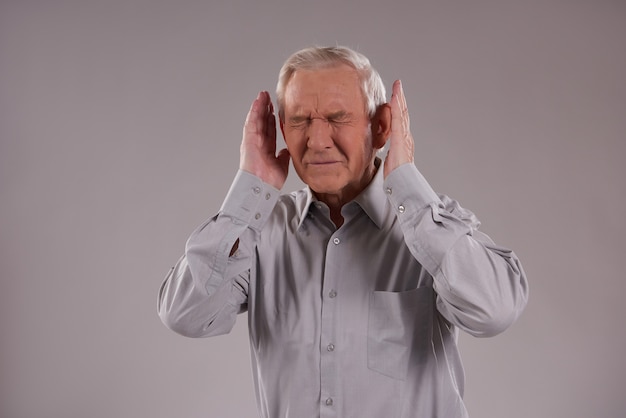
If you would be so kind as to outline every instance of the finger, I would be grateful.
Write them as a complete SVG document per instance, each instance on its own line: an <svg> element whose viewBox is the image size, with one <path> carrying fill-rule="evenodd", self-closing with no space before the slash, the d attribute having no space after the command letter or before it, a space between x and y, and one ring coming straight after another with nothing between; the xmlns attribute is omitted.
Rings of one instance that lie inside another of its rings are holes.
<svg viewBox="0 0 626 418"><path fill-rule="evenodd" d="M271 153L275 155L276 147L276 120L273 105L268 92L267 94L267 100L268 104L267 109L267 113L265 123L265 141L267 141Z"/></svg>
<svg viewBox="0 0 626 418"><path fill-rule="evenodd" d="M402 92L400 80L396 80L393 85L392 89L391 106L391 114L392 118L391 123L391 127L392 133L400 133L404 130L403 115L401 101Z"/></svg>
<svg viewBox="0 0 626 418"><path fill-rule="evenodd" d="M408 117L408 108L405 95L403 89L402 84L400 80L397 81L398 96L397 94L398 104L400 109L404 118L404 116Z"/></svg>
<svg viewBox="0 0 626 418"><path fill-rule="evenodd" d="M400 103L401 107L404 112L407 112L407 107L406 98L403 89L402 83L399 79L398 81L399 89L399 93Z"/></svg>
<svg viewBox="0 0 626 418"><path fill-rule="evenodd" d="M266 132L269 138L275 138L276 134L276 121L273 104L270 98L268 96L268 111L266 125Z"/></svg>
<svg viewBox="0 0 626 418"><path fill-rule="evenodd" d="M247 126L247 124L253 119L255 113L258 112L258 104L261 94L260 92L255 99L252 102L245 121Z"/></svg>
<svg viewBox="0 0 626 418"><path fill-rule="evenodd" d="M259 118L261 117L262 109L263 92L260 92L252 103L249 111L246 118L244 126L244 131L251 133L259 133L260 124L259 123Z"/></svg>
<svg viewBox="0 0 626 418"><path fill-rule="evenodd" d="M409 115L408 108L401 81L399 80L395 80L393 88L394 94L394 98L396 114L391 116L395 116L397 122L399 122L398 128L405 132L403 133L408 133L410 129L410 120Z"/></svg>

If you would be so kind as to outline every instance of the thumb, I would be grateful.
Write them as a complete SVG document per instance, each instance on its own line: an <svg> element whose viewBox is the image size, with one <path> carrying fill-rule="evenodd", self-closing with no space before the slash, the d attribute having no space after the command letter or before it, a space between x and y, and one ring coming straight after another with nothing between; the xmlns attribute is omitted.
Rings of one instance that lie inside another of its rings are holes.
<svg viewBox="0 0 626 418"><path fill-rule="evenodd" d="M289 149L285 148L281 150L280 150L277 156L277 158L279 165L285 174L288 172L289 163L290 159L290 155L288 150Z"/></svg>

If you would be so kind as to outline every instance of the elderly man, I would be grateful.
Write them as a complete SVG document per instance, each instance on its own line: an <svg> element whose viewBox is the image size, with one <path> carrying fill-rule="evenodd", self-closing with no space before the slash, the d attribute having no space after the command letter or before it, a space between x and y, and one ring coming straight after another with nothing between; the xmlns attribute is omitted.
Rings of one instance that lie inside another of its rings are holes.
<svg viewBox="0 0 626 418"><path fill-rule="evenodd" d="M414 144L402 84L396 81L388 104L381 78L363 55L343 47L303 49L290 57L281 69L277 90L279 122L287 147L277 152L275 115L269 93L261 92L251 106L244 126L239 170L219 212L199 227L189 238L184 255L168 275L159 293L159 316L173 331L195 338L229 333L239 313L247 311L257 402L262 418L356 417L361 418L432 417L467 417L463 400L464 374L456 342L459 329L480 337L497 335L514 322L527 302L527 282L517 256L510 250L496 245L478 229L479 222L473 214L448 197L435 193L413 163ZM279 193L287 177L290 158L306 189L289 194ZM383 162L376 154L389 140L389 147Z"/></svg>

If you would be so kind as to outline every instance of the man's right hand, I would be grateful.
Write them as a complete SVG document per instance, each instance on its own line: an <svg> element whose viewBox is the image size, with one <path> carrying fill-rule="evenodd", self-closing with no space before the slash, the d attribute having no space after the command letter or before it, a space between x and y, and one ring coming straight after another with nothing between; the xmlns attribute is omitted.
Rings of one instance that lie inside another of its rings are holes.
<svg viewBox="0 0 626 418"><path fill-rule="evenodd" d="M253 102L246 119L243 131L243 138L240 150L240 169L255 175L265 182L280 190L287 179L290 155L287 149L282 149L276 156L276 122L273 105L268 91L262 91Z"/></svg>

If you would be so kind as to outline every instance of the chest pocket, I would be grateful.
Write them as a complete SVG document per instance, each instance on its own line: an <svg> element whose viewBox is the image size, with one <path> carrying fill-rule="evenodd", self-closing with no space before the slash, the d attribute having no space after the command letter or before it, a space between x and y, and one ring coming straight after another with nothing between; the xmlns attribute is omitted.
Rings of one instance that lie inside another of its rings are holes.
<svg viewBox="0 0 626 418"><path fill-rule="evenodd" d="M367 349L368 367L372 370L396 379L405 380L409 369L423 363L432 353L433 291L431 287L420 287L412 290L400 292L376 291L372 292L369 303Z"/></svg>

